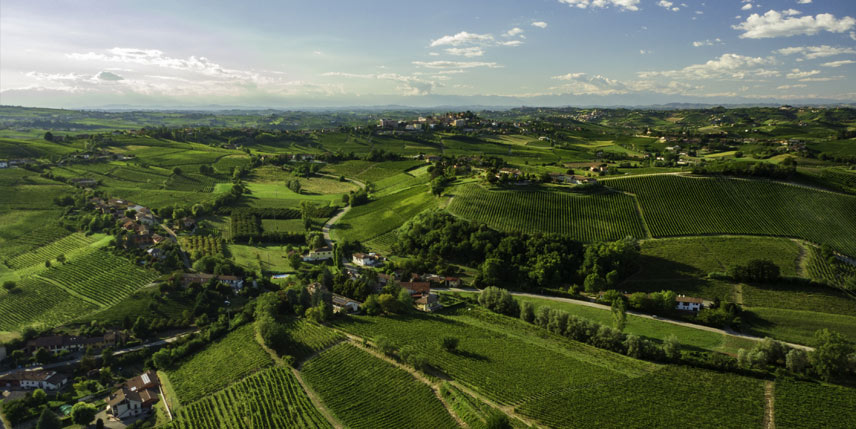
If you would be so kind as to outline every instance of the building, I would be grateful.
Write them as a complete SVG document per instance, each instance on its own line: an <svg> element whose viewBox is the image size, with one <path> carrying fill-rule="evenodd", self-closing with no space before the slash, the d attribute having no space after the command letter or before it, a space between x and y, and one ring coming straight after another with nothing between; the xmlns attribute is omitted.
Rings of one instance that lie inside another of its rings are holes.
<svg viewBox="0 0 856 429"><path fill-rule="evenodd" d="M379 119L378 122L378 127L383 128L396 128L398 124L398 121L394 120L384 119Z"/></svg>
<svg viewBox="0 0 856 429"><path fill-rule="evenodd" d="M55 391L61 388L67 383L68 379L66 375L50 370L37 370L29 371L23 370L8 374L4 376L0 376L0 387L19 387L23 389L39 389Z"/></svg>
<svg viewBox="0 0 856 429"><path fill-rule="evenodd" d="M438 295L434 294L427 293L422 295L423 296L414 301L414 303L419 310L427 312L433 312L438 310L443 307L439 303Z"/></svg>
<svg viewBox="0 0 856 429"><path fill-rule="evenodd" d="M155 222L154 217L152 214L143 212L137 212L135 215L136 220L142 224L147 225L153 225Z"/></svg>
<svg viewBox="0 0 856 429"><path fill-rule="evenodd" d="M140 415L150 413L154 404L159 400L159 381L155 372L149 371L141 375L128 380L122 387L111 394L107 399L108 406L107 412L117 419L123 419Z"/></svg>
<svg viewBox="0 0 856 429"><path fill-rule="evenodd" d="M407 289L411 295L419 294L421 295L430 293L430 282L424 281L412 281L410 282L400 282L400 286L404 289Z"/></svg>
<svg viewBox="0 0 856 429"><path fill-rule="evenodd" d="M231 287L237 291L242 289L243 285L243 279L236 276L224 275L216 276L212 274L198 273L186 273L182 275L182 285L186 287L193 283L203 284L213 279L213 280Z"/></svg>
<svg viewBox="0 0 856 429"><path fill-rule="evenodd" d="M307 254L303 256L303 261L318 261L332 259L333 257L333 250L330 246L325 246L317 249L311 250Z"/></svg>
<svg viewBox="0 0 856 429"><path fill-rule="evenodd" d="M2 169L8 168L8 162L6 161L0 161L0 168L4 168Z"/></svg>
<svg viewBox="0 0 856 429"><path fill-rule="evenodd" d="M690 311L697 312L704 308L703 300L701 298L687 297L683 295L676 297L676 310Z"/></svg>
<svg viewBox="0 0 856 429"><path fill-rule="evenodd" d="M465 119L454 119L451 123L452 126L457 127L465 127L467 124L467 120Z"/></svg>
<svg viewBox="0 0 856 429"><path fill-rule="evenodd" d="M352 262L356 265L364 267L378 266L383 260L383 257L378 254L374 253L354 253L352 256Z"/></svg>
<svg viewBox="0 0 856 429"><path fill-rule="evenodd" d="M25 349L28 353L32 353L41 348L43 348L53 353L58 353L64 351L78 351L90 347L98 348L113 347L123 344L127 338L125 334L119 331L110 331L101 336L90 337L80 336L58 335L43 336L30 340L26 343Z"/></svg>
<svg viewBox="0 0 856 429"><path fill-rule="evenodd" d="M361 304L359 301L353 300L344 296L336 294L332 294L332 303L335 311L358 312Z"/></svg>

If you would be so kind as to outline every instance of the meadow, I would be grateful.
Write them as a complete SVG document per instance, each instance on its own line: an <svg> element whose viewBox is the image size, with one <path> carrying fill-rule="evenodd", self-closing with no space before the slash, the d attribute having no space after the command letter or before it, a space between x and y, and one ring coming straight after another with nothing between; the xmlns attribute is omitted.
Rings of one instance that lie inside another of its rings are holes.
<svg viewBox="0 0 856 429"><path fill-rule="evenodd" d="M400 192L377 199L366 204L354 207L335 224L331 231L334 240L353 240L366 241L398 228L415 215L429 208L435 207L437 203L437 198L428 192L427 186L417 186Z"/></svg>
<svg viewBox="0 0 856 429"><path fill-rule="evenodd" d="M275 367L254 374L224 389L185 406L175 412L175 420L164 427L172 429L237 429L250 427L260 429L299 428L327 428L332 427L315 408L293 374L288 369Z"/></svg>
<svg viewBox="0 0 856 429"><path fill-rule="evenodd" d="M630 236L643 239L646 234L632 197L618 193L607 193L584 195L555 189L527 190L490 190L475 184L461 186L452 191L454 198L447 209L457 216L486 224L493 228L504 231L538 232L562 234L585 242L615 240Z"/></svg>
<svg viewBox="0 0 856 429"><path fill-rule="evenodd" d="M404 427L433 429L458 427L454 420L430 388L405 371L377 358L353 345L343 343L326 350L304 364L301 371L304 378L318 394L330 410L346 427L355 428Z"/></svg>

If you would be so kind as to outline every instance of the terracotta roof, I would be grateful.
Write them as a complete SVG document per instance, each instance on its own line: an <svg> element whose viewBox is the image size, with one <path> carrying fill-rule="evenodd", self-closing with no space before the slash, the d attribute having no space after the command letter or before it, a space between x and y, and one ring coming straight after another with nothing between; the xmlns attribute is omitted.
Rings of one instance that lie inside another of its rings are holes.
<svg viewBox="0 0 856 429"><path fill-rule="evenodd" d="M430 282L401 282L400 284L402 288L407 289L413 292L418 293L430 292Z"/></svg>
<svg viewBox="0 0 856 429"><path fill-rule="evenodd" d="M699 298L682 296L678 296L677 298L676 296L676 302L693 303L703 304L703 299Z"/></svg>

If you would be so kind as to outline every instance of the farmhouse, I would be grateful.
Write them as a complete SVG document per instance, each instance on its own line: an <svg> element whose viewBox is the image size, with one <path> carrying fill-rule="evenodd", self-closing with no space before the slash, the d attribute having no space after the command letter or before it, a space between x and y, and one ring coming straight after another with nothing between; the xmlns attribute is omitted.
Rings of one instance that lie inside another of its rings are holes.
<svg viewBox="0 0 856 429"><path fill-rule="evenodd" d="M4 168L2 169L8 168L8 162L6 161L0 161L0 168Z"/></svg>
<svg viewBox="0 0 856 429"><path fill-rule="evenodd" d="M676 298L676 310L690 311L697 312L703 308L703 300L700 298L688 297L681 295Z"/></svg>
<svg viewBox="0 0 856 429"><path fill-rule="evenodd" d="M119 331L111 331L102 336L91 337L60 335L44 336L27 341L25 349L29 354L41 348L43 348L54 353L65 351L73 351L82 350L88 347L100 348L122 344L127 339L126 335Z"/></svg>
<svg viewBox="0 0 856 429"><path fill-rule="evenodd" d="M374 253L354 253L352 256L352 262L357 265L362 267L373 266L379 265L382 262L383 258L381 255Z"/></svg>
<svg viewBox="0 0 856 429"><path fill-rule="evenodd" d="M524 174L519 170L517 169L507 168L501 168L495 177L500 178L504 175L508 177L514 179L516 179Z"/></svg>
<svg viewBox="0 0 856 429"><path fill-rule="evenodd" d="M158 401L159 396L159 381L156 374L152 370L141 375L128 380L122 387L111 394L107 399L108 406L107 412L117 419L123 419L136 416L143 414L150 413L153 405Z"/></svg>
<svg viewBox="0 0 856 429"><path fill-rule="evenodd" d="M183 286L186 287L193 283L204 284L212 279L222 284L228 285L237 291L242 289L244 280L237 276L223 275L217 276L212 274L198 273L184 273L181 280Z"/></svg>
<svg viewBox="0 0 856 429"><path fill-rule="evenodd" d="M355 312L359 311L359 307L361 303L341 295L336 294L332 294L332 303L335 311L339 312L343 311L348 312Z"/></svg>
<svg viewBox="0 0 856 429"><path fill-rule="evenodd" d="M378 122L378 127L383 128L393 128L397 127L398 123L399 122L395 120L383 119L379 119Z"/></svg>
<svg viewBox="0 0 856 429"><path fill-rule="evenodd" d="M430 283L426 281L413 281L409 282L401 282L400 285L403 289L405 289L409 291L411 295L420 294L425 294L430 293Z"/></svg>
<svg viewBox="0 0 856 429"><path fill-rule="evenodd" d="M438 303L438 296L435 294L428 293L421 295L423 296L414 301L414 303L419 310L427 312L433 312L443 307Z"/></svg>
<svg viewBox="0 0 856 429"><path fill-rule="evenodd" d="M329 246L325 246L317 249L311 250L307 254L303 256L303 261L318 261L332 259L333 257L333 250Z"/></svg>
<svg viewBox="0 0 856 429"><path fill-rule="evenodd" d="M23 370L0 376L0 387L19 387L23 389L31 389L58 390L67 383L68 379L66 375L50 370L37 370L29 371Z"/></svg>

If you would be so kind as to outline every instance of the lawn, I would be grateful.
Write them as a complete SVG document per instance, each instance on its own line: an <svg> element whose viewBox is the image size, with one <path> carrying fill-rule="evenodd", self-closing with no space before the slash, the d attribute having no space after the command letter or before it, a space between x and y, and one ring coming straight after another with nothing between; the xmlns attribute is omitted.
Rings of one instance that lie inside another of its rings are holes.
<svg viewBox="0 0 856 429"><path fill-rule="evenodd" d="M436 206L438 199L428 192L427 186L417 186L370 202L353 208L335 224L331 232L335 241L345 239L365 241L398 228L415 215L429 208Z"/></svg>
<svg viewBox="0 0 856 429"><path fill-rule="evenodd" d="M750 320L750 328L748 333L758 336L767 336L784 341L808 345L814 344L814 333L818 330L826 328L840 333L851 341L856 341L856 317L850 316L816 312L764 307L744 307L756 316Z"/></svg>
<svg viewBox="0 0 856 429"><path fill-rule="evenodd" d="M227 247L232 259L239 265L252 269L259 269L263 271L274 272L290 272L294 270L290 265L287 258L287 252L284 246L253 246L234 244L229 244Z"/></svg>

